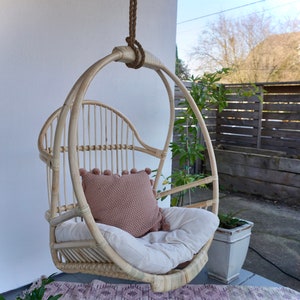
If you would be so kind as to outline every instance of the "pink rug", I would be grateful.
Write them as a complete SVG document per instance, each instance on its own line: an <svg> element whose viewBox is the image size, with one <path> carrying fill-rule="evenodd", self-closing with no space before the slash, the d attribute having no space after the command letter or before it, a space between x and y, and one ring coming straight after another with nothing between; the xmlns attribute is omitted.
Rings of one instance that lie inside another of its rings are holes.
<svg viewBox="0 0 300 300"><path fill-rule="evenodd" d="M126 300L161 299L165 300L176 299L186 299L190 300L194 299L221 300L242 300L246 299L275 300L300 300L300 293L285 287L262 287L240 286L214 285L209 284L205 285L187 285L176 290L165 293L153 293L148 284L110 284L97 280L95 280L88 284L68 282L62 282L56 281L46 285L46 291L43 299L47 299L51 295L63 294L60 300L94 300L98 299L105 300L111 299L116 300L122 299Z"/></svg>

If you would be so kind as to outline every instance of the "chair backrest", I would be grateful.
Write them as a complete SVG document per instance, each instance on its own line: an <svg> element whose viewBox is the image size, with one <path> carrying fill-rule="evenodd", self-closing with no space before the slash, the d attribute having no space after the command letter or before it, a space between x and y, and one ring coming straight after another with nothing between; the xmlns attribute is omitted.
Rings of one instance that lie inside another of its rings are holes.
<svg viewBox="0 0 300 300"><path fill-rule="evenodd" d="M129 171L133 168L139 169L143 169L148 166L140 165L139 161L146 161L141 156L146 156L151 157L156 160L157 168L162 169L164 160L168 150L167 148L170 142L172 131L166 132L166 140L162 149L152 147L143 142L136 129L126 116L109 106L98 101L87 100L82 103L78 121L76 138L77 160L78 167L90 170L94 168L98 168L103 172L108 169L114 174L120 174L125 170ZM74 192L69 168L68 147L68 124L70 120L70 116L68 115L62 129L62 135L59 150L60 154L59 162L54 163L54 147L55 135L61 110L60 107L50 116L44 125L40 133L38 143L40 154L40 158L47 164L47 179L49 206L48 217L52 218L71 209L75 208L78 204ZM154 189L157 188L159 177L154 175Z"/></svg>

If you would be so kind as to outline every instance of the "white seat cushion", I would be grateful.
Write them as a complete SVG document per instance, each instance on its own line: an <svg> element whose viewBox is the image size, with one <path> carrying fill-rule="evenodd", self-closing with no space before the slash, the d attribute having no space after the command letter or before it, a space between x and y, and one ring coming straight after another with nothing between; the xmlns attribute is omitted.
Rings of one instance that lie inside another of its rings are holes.
<svg viewBox="0 0 300 300"><path fill-rule="evenodd" d="M170 231L161 231L151 232L140 238L136 238L127 232L116 227L98 223L97 225L108 242L123 259L138 269L148 273L162 274L167 272L184 262L191 260L194 254L198 252L213 235L219 224L219 220L216 215L203 209L191 208L172 207L162 209L166 220L170 225ZM71 220L60 225L56 229L56 236L57 242L93 239L87 227L84 223L76 223Z"/></svg>

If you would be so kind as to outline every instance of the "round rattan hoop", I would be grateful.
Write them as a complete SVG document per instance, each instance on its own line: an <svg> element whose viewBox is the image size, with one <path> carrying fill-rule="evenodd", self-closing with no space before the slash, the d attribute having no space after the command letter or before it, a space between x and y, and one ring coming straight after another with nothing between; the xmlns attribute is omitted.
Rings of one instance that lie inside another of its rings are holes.
<svg viewBox="0 0 300 300"><path fill-rule="evenodd" d="M207 243L186 267L181 270L177 269L167 274L161 275L145 273L131 266L114 251L107 242L96 225L83 191L81 181L77 156L77 126L80 110L89 86L97 74L108 65L114 62L120 62L126 64L130 64L136 61L136 53L130 46L121 46L113 49L112 53L99 60L90 67L82 74L73 87L68 95L60 113L55 134L52 165L53 173L53 185L59 185L59 177L56 172L59 170L61 141L67 117L70 111L68 139L68 156L72 183L75 195L78 202L80 214L84 219L95 241L95 243L103 248L107 256L122 270L127 273L130 278L151 283L152 289L157 292L161 292L177 288L187 283L195 277L203 267L207 260L207 252L211 242L212 238ZM213 194L212 199L209 204L213 213L217 214L219 200L218 177L215 157L211 140L203 118L198 108L190 94L180 79L167 68L154 56L145 50L145 55L144 62L142 67L151 69L158 74L166 88L169 96L172 92L169 83L170 79L180 89L187 100L197 119L203 135L207 150L211 168L211 176L208 176L206 183L212 183L213 187ZM54 218L56 209L55 204L55 199L59 197L57 189L53 189L51 197L53 206L50 210L52 214L48 219ZM198 181L175 189L173 193L199 185ZM119 277L115 275L112 277Z"/></svg>

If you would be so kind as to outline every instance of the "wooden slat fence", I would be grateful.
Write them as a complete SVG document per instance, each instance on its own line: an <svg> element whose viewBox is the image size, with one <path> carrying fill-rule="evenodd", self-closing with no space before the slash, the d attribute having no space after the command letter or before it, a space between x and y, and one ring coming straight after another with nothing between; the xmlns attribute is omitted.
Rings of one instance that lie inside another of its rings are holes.
<svg viewBox="0 0 300 300"><path fill-rule="evenodd" d="M205 118L212 140L215 145L230 145L248 147L258 149L265 149L285 152L286 154L299 157L300 153L300 81L293 83L281 83L259 84L254 87L247 85L229 85L225 86L230 90L228 97L228 107L220 113L215 110L206 111L202 112ZM182 97L175 89L175 97L179 102ZM248 95L250 90L252 90L252 96L246 96L244 92ZM190 87L191 83L187 83L187 87Z"/></svg>
<svg viewBox="0 0 300 300"><path fill-rule="evenodd" d="M241 96L241 89L252 88L245 86L227 86L232 92L229 97L229 106L222 112L217 114L216 143L220 144L250 147L258 149L263 149L281 151L285 152L289 155L297 156L300 152L300 83L279 84L257 85L258 91L254 96L248 98Z"/></svg>
<svg viewBox="0 0 300 300"><path fill-rule="evenodd" d="M256 87L244 85L228 85L227 88L230 92L228 96L228 106L221 114L216 109L203 112L214 145L219 174L220 186L227 190L254 194L299 208L300 179L300 82L296 83L257 85ZM205 159L205 166L200 160L193 171L197 173L210 170L209 162ZM179 102L182 96L175 92ZM176 168L176 161L173 160L173 167Z"/></svg>

